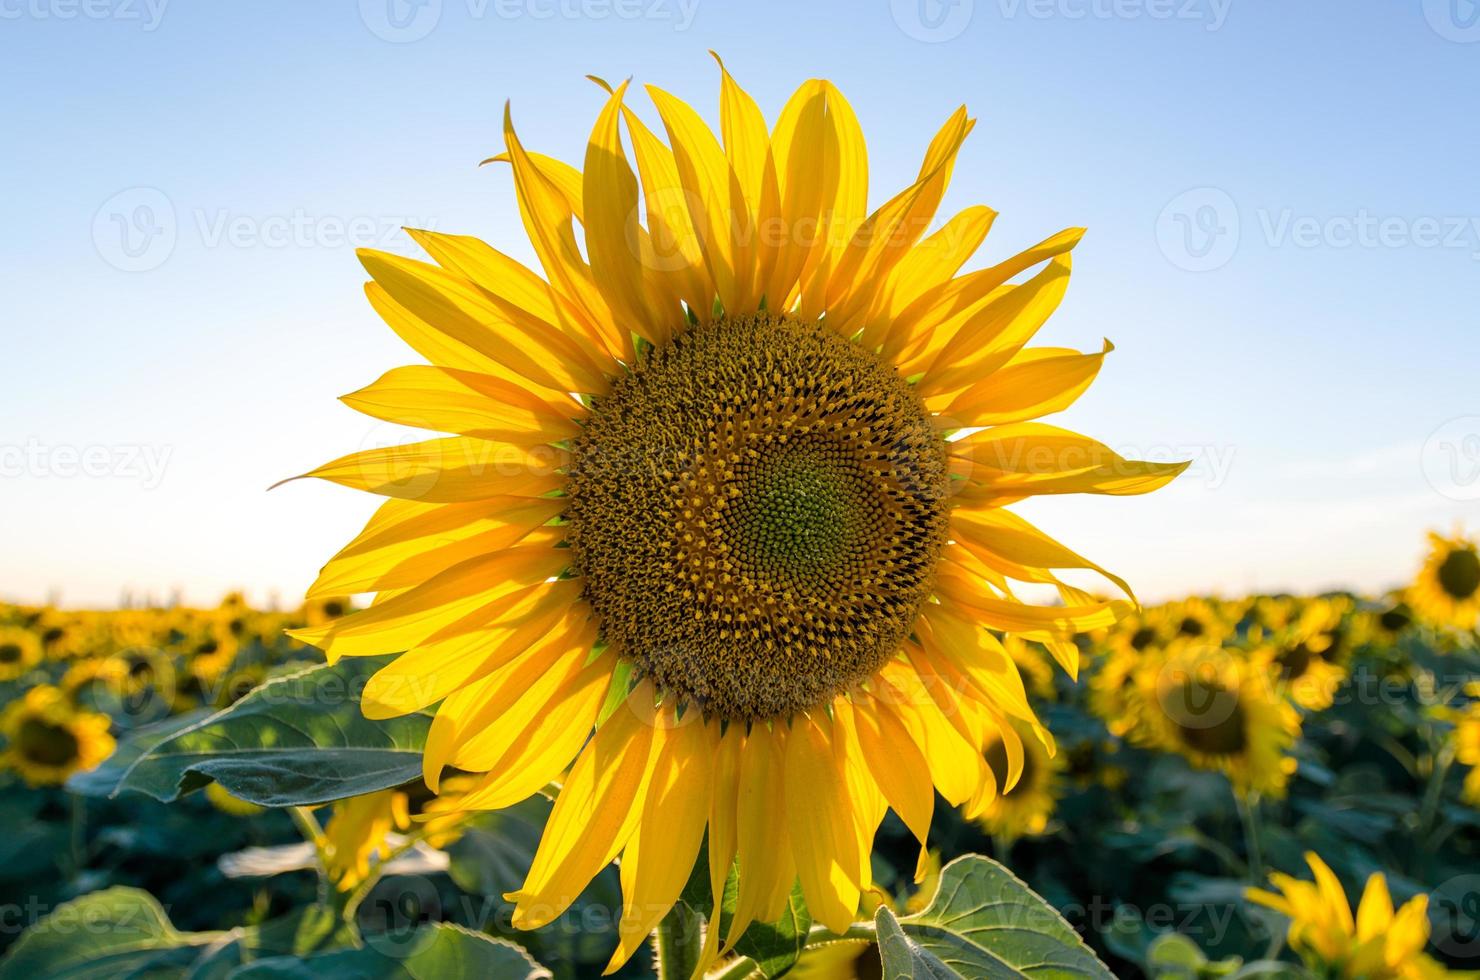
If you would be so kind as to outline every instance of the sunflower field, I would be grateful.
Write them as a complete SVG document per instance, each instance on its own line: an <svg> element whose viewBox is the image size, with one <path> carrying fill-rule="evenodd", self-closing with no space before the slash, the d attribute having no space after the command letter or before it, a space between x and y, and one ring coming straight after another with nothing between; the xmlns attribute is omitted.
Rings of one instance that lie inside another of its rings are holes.
<svg viewBox="0 0 1480 980"><path fill-rule="evenodd" d="M1071 681L1041 644L1002 637L1035 708L1056 736L1056 753L1027 738L1018 781L985 805L953 809L939 800L925 850L892 813L880 827L856 923L840 934L814 921L798 888L779 920L752 924L717 969L723 977L925 976L919 962L946 962L961 975L1212 977L1446 977L1480 962L1480 696L1474 543L1434 535L1431 557L1408 588L1388 595L1201 597L1146 608L1077 640L1084 669ZM100 612L0 606L3 756L4 976L286 977L332 975L598 976L619 944L619 869L607 866L560 916L532 931L516 927L511 899L528 872L551 805L542 793L498 811L460 810L458 793L473 780L453 775L434 797L419 776L430 716L366 721L356 701L382 658L350 658L331 666L284 631L322 626L349 611L347 600L321 600L292 613L256 611L230 596L217 609L147 608ZM680 899L697 924L712 902L702 860ZM649 977L671 951L644 943L618 974ZM985 751L986 764L1005 777L1008 757L999 742Z"/></svg>

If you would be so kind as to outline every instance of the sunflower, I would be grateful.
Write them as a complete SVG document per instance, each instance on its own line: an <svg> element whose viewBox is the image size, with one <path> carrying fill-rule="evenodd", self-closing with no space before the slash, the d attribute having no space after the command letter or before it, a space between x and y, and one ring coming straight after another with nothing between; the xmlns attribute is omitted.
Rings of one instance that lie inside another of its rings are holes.
<svg viewBox="0 0 1480 980"><path fill-rule="evenodd" d="M1310 600L1294 623L1278 639L1257 649L1252 658L1262 665L1276 685L1298 705L1310 711L1324 710L1332 705L1337 690L1347 678L1348 672L1345 662L1351 645L1348 618L1353 610L1353 603L1345 597L1323 597Z"/></svg>
<svg viewBox="0 0 1480 980"><path fill-rule="evenodd" d="M339 891L352 891L369 877L372 860L384 860L391 848L389 837L393 832L407 830L410 825L407 794L398 790L385 790L343 800L335 804L334 811L324 830L324 859L328 875Z"/></svg>
<svg viewBox="0 0 1480 980"><path fill-rule="evenodd" d="M1138 678L1144 710L1146 741L1156 747L1182 755L1196 768L1224 773L1240 795L1260 794L1281 797L1297 762L1286 754L1300 734L1299 716L1292 706L1274 691L1261 670L1244 660L1236 651L1191 647L1172 653L1158 671L1143 671Z"/></svg>
<svg viewBox="0 0 1480 980"><path fill-rule="evenodd" d="M204 795L207 801L217 810L228 815L240 817L249 817L264 813L264 807L241 799L233 795L218 782L212 781L205 786Z"/></svg>
<svg viewBox="0 0 1480 980"><path fill-rule="evenodd" d="M1426 895L1416 896L1395 911L1384 875L1376 872L1369 877L1354 916L1341 882L1315 852L1304 855L1316 879L1312 883L1279 872L1269 875L1276 892L1249 888L1247 898L1281 913L1290 919L1287 939L1291 948L1320 976L1366 980L1435 980L1446 977L1475 977L1475 973L1451 971L1423 952L1430 934Z"/></svg>
<svg viewBox="0 0 1480 980"><path fill-rule="evenodd" d="M39 637L29 630L21 627L8 626L0 628L0 682L14 680L25 675L42 660L43 650Z"/></svg>
<svg viewBox="0 0 1480 980"><path fill-rule="evenodd" d="M94 769L113 752L115 741L109 733L110 719L105 715L76 709L60 689L49 685L40 685L29 690L23 698L11 702L0 716L0 732L9 742L0 757L0 763L16 771L30 786L61 785L72 773Z"/></svg>
<svg viewBox="0 0 1480 980"><path fill-rule="evenodd" d="M1416 579L1409 587L1408 600L1414 612L1419 618L1439 626L1449 626L1464 630L1474 629L1480 616L1480 554L1475 541L1458 534L1447 538L1432 531L1429 536L1431 549Z"/></svg>
<svg viewBox="0 0 1480 980"><path fill-rule="evenodd" d="M305 474L389 497L360 535L327 564L307 597L377 592L370 608L293 635L335 658L407 650L369 682L361 705L368 717L393 717L440 702L424 753L426 782L435 789L446 765L481 774L465 805L497 809L526 798L569 770L515 909L515 925L534 929L556 918L600 869L620 854L625 905L613 967L625 961L680 895L707 832L714 894L738 863L738 900L727 943L756 921L777 919L797 878L815 919L842 932L870 884L870 842L888 807L924 842L936 790L978 813L997 790L983 751L1001 738L1012 783L1025 755L1012 718L1051 745L993 628L1044 643L1071 673L1078 669L1074 632L1111 625L1130 602L1095 598L1057 578L1059 569L1102 570L1002 507L1035 494L1150 492L1186 466L1125 460L1099 442L1033 420L1066 407L1094 380L1106 353L1026 346L1062 298L1081 229L1070 229L982 270L958 275L995 218L990 208L969 207L924 237L973 121L959 108L931 142L915 183L868 214L866 149L852 108L828 81L803 83L768 131L759 108L721 65L722 144L687 104L651 86L667 144L627 106L628 84L608 88L580 170L524 148L505 109L504 138L519 207L545 278L476 238L412 231L437 264L364 250L370 304L428 363L396 369L344 400L370 416L452 435L352 454ZM1015 582L1058 591L1060 604L1039 607L1018 600ZM717 951L717 916L710 917L708 956Z"/></svg>
<svg viewBox="0 0 1480 980"><path fill-rule="evenodd" d="M1453 736L1457 761L1469 767L1463 786L1464 799L1473 805L1480 807L1480 680L1466 685L1467 692L1473 700L1456 719Z"/></svg>
<svg viewBox="0 0 1480 980"><path fill-rule="evenodd" d="M1009 842L1024 836L1036 836L1044 833L1062 792L1062 774L1066 768L1066 762L1061 753L1050 754L1041 741L1033 738L1023 738L1023 762L1016 782L1006 785L1010 768L1004 743L1000 739L991 743L985 752L988 763L1003 788L982 810L976 820L989 833Z"/></svg>

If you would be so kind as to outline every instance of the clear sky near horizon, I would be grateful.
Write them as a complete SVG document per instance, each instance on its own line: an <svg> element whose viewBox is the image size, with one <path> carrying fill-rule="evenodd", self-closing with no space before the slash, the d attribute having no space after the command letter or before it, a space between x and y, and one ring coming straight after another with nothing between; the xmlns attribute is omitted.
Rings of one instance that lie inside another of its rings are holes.
<svg viewBox="0 0 1480 980"><path fill-rule="evenodd" d="M393 435L335 400L413 357L365 304L355 244L412 252L400 225L475 234L533 265L505 167L476 165L502 148L499 119L508 98L524 144L578 164L602 97L585 73L660 85L718 123L716 49L770 119L804 78L832 78L853 103L869 140L871 205L908 183L935 128L962 102L977 118L942 213L983 202L1001 213L975 265L990 263L1069 225L1087 225L1067 299L1039 340L1084 349L1117 344L1092 390L1057 421L1133 455L1196 460L1176 486L1146 498L1047 498L1021 512L1155 598L1206 590L1387 588L1415 569L1426 528L1480 527L1480 8L1469 0L893 0L721 3L716 0L460 0L215 3L192 0L0 0L0 178L8 221L0 242L0 598L111 606L127 594L208 602L239 586L258 602L295 603L323 561L358 529L375 505L370 496L308 480L265 493L274 481Z"/></svg>

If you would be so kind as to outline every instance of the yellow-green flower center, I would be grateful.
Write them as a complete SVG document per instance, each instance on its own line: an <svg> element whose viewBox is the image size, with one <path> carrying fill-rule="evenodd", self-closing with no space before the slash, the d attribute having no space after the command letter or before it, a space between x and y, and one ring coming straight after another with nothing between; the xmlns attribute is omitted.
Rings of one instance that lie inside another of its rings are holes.
<svg viewBox="0 0 1480 980"><path fill-rule="evenodd" d="M919 399L891 367L822 325L760 315L695 327L646 355L592 410L584 434L572 445L568 539L604 637L668 694L730 719L771 718L814 706L875 671L908 633L933 583L935 562L945 538L947 477L944 446Z"/></svg>
<svg viewBox="0 0 1480 980"><path fill-rule="evenodd" d="M1471 598L1480 588L1480 557L1475 550L1458 549L1450 552L1438 567L1437 576L1440 585L1447 594L1454 599L1462 601Z"/></svg>

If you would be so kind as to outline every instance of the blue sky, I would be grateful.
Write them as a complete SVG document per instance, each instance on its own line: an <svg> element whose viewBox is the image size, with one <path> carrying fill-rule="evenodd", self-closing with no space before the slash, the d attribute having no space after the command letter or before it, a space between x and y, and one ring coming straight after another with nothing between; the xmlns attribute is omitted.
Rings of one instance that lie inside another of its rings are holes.
<svg viewBox="0 0 1480 980"><path fill-rule="evenodd" d="M1117 344L1094 389L1059 420L1131 453L1198 460L1178 486L1148 498L1051 499L1024 507L1026 515L1157 598L1191 591L1392 586L1411 574L1427 527L1480 526L1480 225L1479 8L1468 0L998 0L724 3L713 0L462 0L215 3L186 0L0 0L0 181L9 193L0 252L0 312L7 368L0 405L0 597L111 605L126 593L207 601L238 585L259 601L294 602L324 559L358 528L374 505L365 495L303 481L266 494L276 479L393 436L334 400L412 358L363 302L356 243L411 251L400 224L475 234L530 262L506 170L476 163L501 149L498 117L509 98L525 145L578 162L601 98L585 73L657 83L717 119L716 49L769 116L805 77L832 78L854 103L868 137L872 203L908 182L934 129L963 101L980 120L959 161L944 212L983 202L1001 213L977 263L988 263L1068 225L1088 225L1067 300L1041 339L1082 349Z"/></svg>

